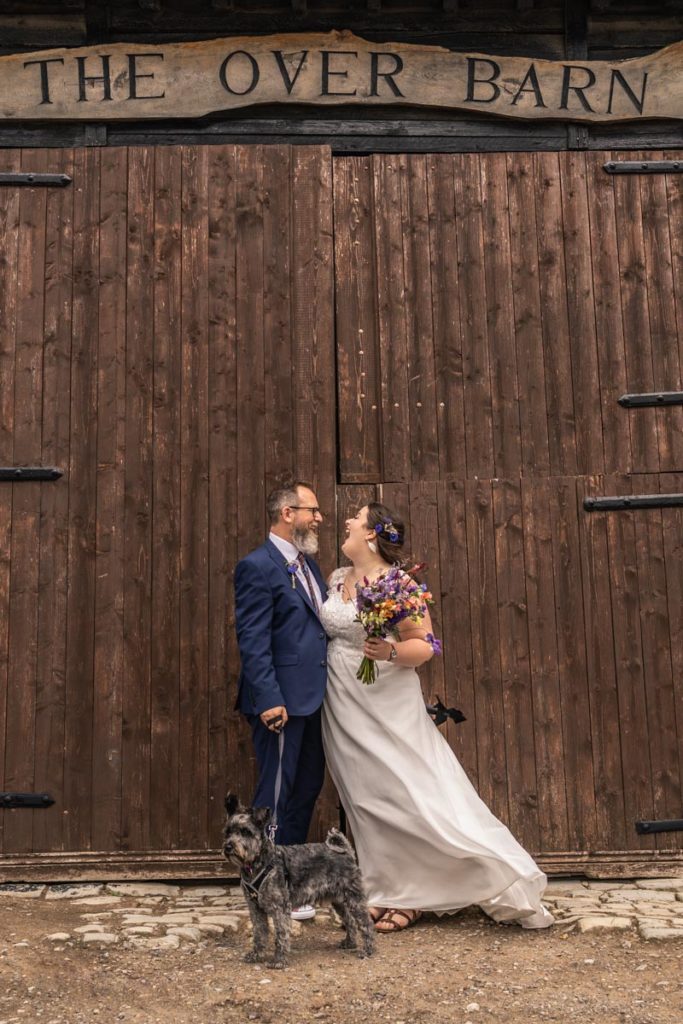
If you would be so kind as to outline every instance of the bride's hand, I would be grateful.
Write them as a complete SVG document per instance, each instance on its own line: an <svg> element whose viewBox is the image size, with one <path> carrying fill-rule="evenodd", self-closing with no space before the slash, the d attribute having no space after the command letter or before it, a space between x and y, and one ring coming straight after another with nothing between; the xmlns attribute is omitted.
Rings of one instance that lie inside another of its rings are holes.
<svg viewBox="0 0 683 1024"><path fill-rule="evenodd" d="M364 654L372 660L381 661L388 661L391 651L392 645L383 639L373 637L366 640L364 646Z"/></svg>

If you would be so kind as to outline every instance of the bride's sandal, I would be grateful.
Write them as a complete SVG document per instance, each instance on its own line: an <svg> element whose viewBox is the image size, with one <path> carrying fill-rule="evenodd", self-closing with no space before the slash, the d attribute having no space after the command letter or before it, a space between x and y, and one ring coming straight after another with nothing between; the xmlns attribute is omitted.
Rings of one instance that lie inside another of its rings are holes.
<svg viewBox="0 0 683 1024"><path fill-rule="evenodd" d="M413 909L389 909L385 913L377 922L375 926L375 930L382 933L388 933L404 930L417 922L422 915L422 911Z"/></svg>

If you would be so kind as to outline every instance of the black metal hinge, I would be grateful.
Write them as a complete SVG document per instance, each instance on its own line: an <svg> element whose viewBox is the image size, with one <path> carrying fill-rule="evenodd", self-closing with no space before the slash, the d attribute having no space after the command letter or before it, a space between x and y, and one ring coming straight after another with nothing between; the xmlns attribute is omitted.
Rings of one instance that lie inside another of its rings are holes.
<svg viewBox="0 0 683 1024"><path fill-rule="evenodd" d="M679 173L683 172L683 161L679 160L649 160L647 161L609 161L603 165L603 169L610 174L644 174L667 173Z"/></svg>
<svg viewBox="0 0 683 1024"><path fill-rule="evenodd" d="M60 478L64 474L61 469L54 467L36 467L29 466L25 467L0 467L0 481L13 482L54 481Z"/></svg>
<svg viewBox="0 0 683 1024"><path fill-rule="evenodd" d="M55 803L54 799L47 793L0 792L0 808L10 809L11 808L47 808Z"/></svg>
<svg viewBox="0 0 683 1024"><path fill-rule="evenodd" d="M683 392L660 392L656 393L624 394L618 400L618 404L625 408L669 406L683 405Z"/></svg>
<svg viewBox="0 0 683 1024"><path fill-rule="evenodd" d="M65 187L71 183L72 179L68 174L61 173L5 172L0 173L0 185L24 186L33 187L39 186L48 187Z"/></svg>
<svg viewBox="0 0 683 1024"><path fill-rule="evenodd" d="M683 493L679 494L663 494L628 496L615 496L595 498L590 497L584 499L583 506L586 511L614 511L679 507L683 507Z"/></svg>
<svg viewBox="0 0 683 1024"><path fill-rule="evenodd" d="M641 835L661 832L678 831L683 831L683 819L671 819L669 820L642 820L635 823L636 832Z"/></svg>

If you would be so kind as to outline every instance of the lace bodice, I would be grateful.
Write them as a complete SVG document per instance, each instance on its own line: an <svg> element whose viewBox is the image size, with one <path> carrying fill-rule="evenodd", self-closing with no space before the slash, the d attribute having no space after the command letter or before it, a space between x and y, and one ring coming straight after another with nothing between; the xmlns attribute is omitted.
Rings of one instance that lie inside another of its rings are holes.
<svg viewBox="0 0 683 1024"><path fill-rule="evenodd" d="M329 587L328 596L321 609L321 619L324 627L330 639L330 649L343 648L351 649L355 652L362 651L366 633L360 623L356 621L356 608L354 602L345 602L340 591L340 586L348 571L348 568L338 568L331 575L328 581Z"/></svg>

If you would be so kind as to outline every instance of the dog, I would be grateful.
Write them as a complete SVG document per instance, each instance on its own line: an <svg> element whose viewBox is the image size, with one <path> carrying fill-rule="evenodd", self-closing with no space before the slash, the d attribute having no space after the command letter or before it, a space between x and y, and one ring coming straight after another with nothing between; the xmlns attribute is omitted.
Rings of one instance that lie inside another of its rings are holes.
<svg viewBox="0 0 683 1024"><path fill-rule="evenodd" d="M248 808L241 805L234 794L228 794L225 801L227 817L224 830L223 856L239 864L241 886L246 898L253 928L253 950L244 957L248 963L267 961L268 917L273 921L275 946L271 967L282 968L290 951L291 907L328 899L341 918L346 934L341 944L342 949L357 950L360 958L372 955L374 945L374 934L359 868L351 844L337 829L331 829L324 843L277 847L268 833L272 814L269 808Z"/></svg>

